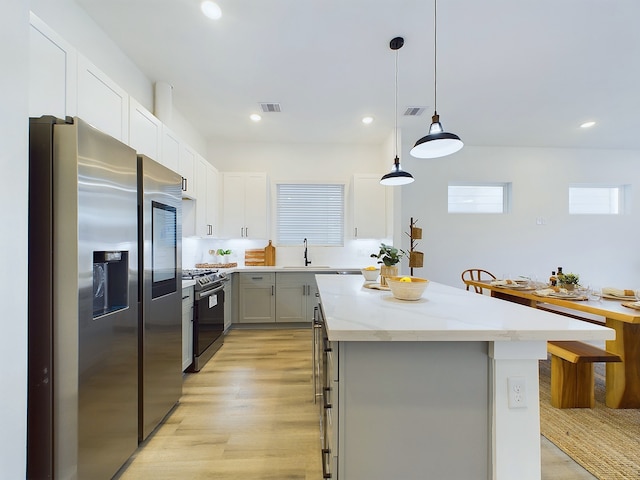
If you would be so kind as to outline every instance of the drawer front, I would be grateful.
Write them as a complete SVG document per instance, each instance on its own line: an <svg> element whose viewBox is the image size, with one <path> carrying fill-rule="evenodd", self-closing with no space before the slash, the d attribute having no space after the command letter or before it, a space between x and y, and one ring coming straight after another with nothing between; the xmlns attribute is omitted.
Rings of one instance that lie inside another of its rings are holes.
<svg viewBox="0 0 640 480"><path fill-rule="evenodd" d="M275 282L275 273L240 273L240 283L243 285L264 286L269 285L273 285Z"/></svg>

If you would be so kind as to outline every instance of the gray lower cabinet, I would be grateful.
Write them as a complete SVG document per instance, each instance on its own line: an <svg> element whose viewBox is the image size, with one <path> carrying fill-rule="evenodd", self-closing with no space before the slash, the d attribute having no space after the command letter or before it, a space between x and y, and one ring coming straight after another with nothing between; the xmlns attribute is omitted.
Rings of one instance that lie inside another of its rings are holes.
<svg viewBox="0 0 640 480"><path fill-rule="evenodd" d="M224 307L224 329L225 333L229 330L231 325L234 321L235 309L235 301L237 297L234 294L235 274L231 274L227 276L228 280L224 285L225 300Z"/></svg>
<svg viewBox="0 0 640 480"><path fill-rule="evenodd" d="M182 289L182 369L183 371L191 365L193 353L193 317L194 295L194 287L193 286Z"/></svg>
<svg viewBox="0 0 640 480"><path fill-rule="evenodd" d="M321 384L322 388L319 405L320 414L321 446L323 478L338 479L338 447L339 393L339 344L328 340L324 323L321 322L321 338L320 342L321 348Z"/></svg>
<svg viewBox="0 0 640 480"><path fill-rule="evenodd" d="M317 287L314 274L302 273L276 273L276 322L282 323L291 322L311 322L313 318L313 311L314 307L317 303L316 297Z"/></svg>
<svg viewBox="0 0 640 480"><path fill-rule="evenodd" d="M276 318L275 273L239 273L239 323L274 323Z"/></svg>

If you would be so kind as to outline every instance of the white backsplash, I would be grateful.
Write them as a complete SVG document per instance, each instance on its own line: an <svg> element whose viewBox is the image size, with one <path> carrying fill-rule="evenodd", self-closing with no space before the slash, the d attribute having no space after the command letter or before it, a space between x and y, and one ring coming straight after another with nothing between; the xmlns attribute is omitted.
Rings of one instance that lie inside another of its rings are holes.
<svg viewBox="0 0 640 480"><path fill-rule="evenodd" d="M369 257L373 253L377 254L381 242L390 243L390 239L367 239L365 240L346 240L344 247L326 247L309 245L308 250L308 258L313 266L322 266L360 268L370 265L375 265L377 260ZM209 254L209 250L217 250L221 248L233 251L227 260L231 263L235 262L240 266L244 266L244 255L246 249L255 249L265 247L269 241L261 240L233 239L209 239L191 237L182 239L182 256L183 268L194 268L196 263L218 263L218 258L214 255ZM282 247L276 245L276 266L304 266L304 247L301 242L300 246L292 246Z"/></svg>

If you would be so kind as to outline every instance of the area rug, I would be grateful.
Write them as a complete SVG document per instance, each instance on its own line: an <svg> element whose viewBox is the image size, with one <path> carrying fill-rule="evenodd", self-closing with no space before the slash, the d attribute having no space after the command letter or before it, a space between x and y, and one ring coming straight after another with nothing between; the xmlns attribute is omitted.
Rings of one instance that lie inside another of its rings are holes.
<svg viewBox="0 0 640 480"><path fill-rule="evenodd" d="M600 480L640 479L640 409L611 409L605 406L604 364L595 364L596 387L595 392L596 406L590 409L557 409L550 405L550 360L540 362L540 402L541 434Z"/></svg>

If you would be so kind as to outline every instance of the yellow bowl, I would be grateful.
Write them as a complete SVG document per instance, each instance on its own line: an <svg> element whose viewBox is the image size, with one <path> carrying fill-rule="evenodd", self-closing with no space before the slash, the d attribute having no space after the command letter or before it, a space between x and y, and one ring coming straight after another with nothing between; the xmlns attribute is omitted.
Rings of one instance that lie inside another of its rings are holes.
<svg viewBox="0 0 640 480"><path fill-rule="evenodd" d="M421 298L429 283L429 280L417 277L407 277L411 278L411 282L403 282L399 280L406 277L400 276L395 276L393 277L387 277L387 282L394 297L401 300L417 300Z"/></svg>
<svg viewBox="0 0 640 480"><path fill-rule="evenodd" d="M376 281L380 273L380 269L379 268L372 270L368 270L363 268L362 270L361 268L361 272L364 277L366 281Z"/></svg>

